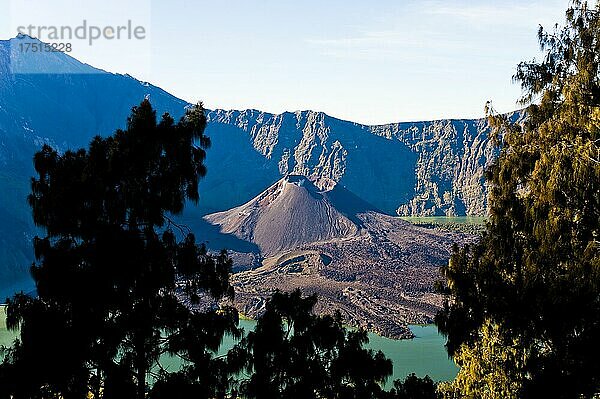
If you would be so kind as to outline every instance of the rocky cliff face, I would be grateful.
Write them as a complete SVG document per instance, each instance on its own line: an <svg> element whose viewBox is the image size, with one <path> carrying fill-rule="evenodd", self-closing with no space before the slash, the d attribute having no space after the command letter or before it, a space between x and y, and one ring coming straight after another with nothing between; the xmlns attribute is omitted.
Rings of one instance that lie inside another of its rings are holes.
<svg viewBox="0 0 600 399"><path fill-rule="evenodd" d="M416 183L414 189L414 196L407 202L398 206L397 213L401 215L414 216L432 216L436 215L455 216L465 215L470 216L485 216L487 191L484 179L484 172L497 155L497 150L488 137L489 127L485 119L478 120L445 120L416 123L402 123L371 127L373 133L391 139L397 139L409 147L419 156L415 168Z"/></svg>
<svg viewBox="0 0 600 399"><path fill-rule="evenodd" d="M486 120L445 120L429 122L401 123L377 126L367 126L335 119L319 112L307 111L275 115L253 110L241 111L217 110L209 113L210 129L216 137L224 126L232 127L239 132L237 140L243 140L263 157L264 170L281 175L290 173L308 176L320 187L330 181L338 182L384 211L391 214L422 216L485 216L487 191L484 180L484 171L497 154L497 150L488 138L489 127Z"/></svg>
<svg viewBox="0 0 600 399"><path fill-rule="evenodd" d="M207 154L208 176L200 182L200 206L188 206L182 219L203 237L202 215L232 208L244 203L284 176L290 174L308 176L321 190L337 183L388 214L415 215L481 215L485 214L486 194L482 172L496 153L488 138L488 128L484 120L463 120L392 124L380 126L366 126L330 117L320 112L306 111L275 115L254 110L238 111L215 110L208 113L209 124L206 132L213 142ZM31 285L27 271L33 259L31 244L32 237L39 232L33 225L26 198L33 173L32 154L46 142L61 150L86 146L94 135L108 135L124 125L131 108L148 95L159 116L166 111L176 118L182 116L186 103L161 89L126 75L113 74L83 64L64 53L39 53L29 56L18 51L18 40L35 40L22 37L0 42L0 299L16 288L28 289Z"/></svg>
<svg viewBox="0 0 600 399"><path fill-rule="evenodd" d="M404 143L371 133L368 127L330 117L322 113L309 111L274 115L252 110L242 111L227 111L217 110L208 113L209 125L207 133L215 141L220 141L221 132L233 128L235 132L234 136L228 135L233 141L247 145L246 151L262 157L260 163L249 170L236 168L236 177L243 181L257 180L262 176L271 175L272 182L287 174L305 175L321 188L329 182L340 182L352 192L386 212L393 213L399 204L411 199L415 183L414 169L418 156ZM210 210L213 180L222 180L224 171L219 159L227 156L227 148L222 152L217 148L208 157L208 168L217 171L207 177L205 197L209 203L204 203ZM258 191L245 193L244 202L256 195ZM230 208L241 203L220 204L221 207ZM258 183L253 188L262 187ZM239 159L241 154L234 154Z"/></svg>

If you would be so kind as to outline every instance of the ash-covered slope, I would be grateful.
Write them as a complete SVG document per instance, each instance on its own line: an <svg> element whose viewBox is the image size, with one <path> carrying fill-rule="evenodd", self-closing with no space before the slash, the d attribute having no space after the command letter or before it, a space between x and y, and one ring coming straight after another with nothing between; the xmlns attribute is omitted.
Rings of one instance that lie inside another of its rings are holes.
<svg viewBox="0 0 600 399"><path fill-rule="evenodd" d="M348 325L366 328L379 334L395 338L411 337L407 323L429 323L440 307L443 299L434 290L434 282L440 278L438 267L447 263L453 243L465 243L471 238L462 234L430 230L415 226L399 218L384 214L346 189L330 181L321 181L320 188L304 176L288 175L248 202L231 210L206 216L205 220L219 227L220 232L257 245L260 252L245 253L234 252L234 262L238 271L232 279L236 294L234 305L247 316L256 317L263 311L265 302L274 290L292 290L298 288L307 294L317 294L320 299L315 309L325 315L339 310Z"/></svg>
<svg viewBox="0 0 600 399"><path fill-rule="evenodd" d="M305 244L352 236L358 233L359 227L355 222L338 210L330 198L331 192L320 190L306 176L290 175L281 179L250 201L245 204L227 211L206 216L206 220L221 227L221 233L232 234L241 239L257 244L264 256L271 256L284 251L293 249ZM334 197L336 202L340 203L353 201L350 196L346 202L343 194L338 191Z"/></svg>
<svg viewBox="0 0 600 399"><path fill-rule="evenodd" d="M263 189L289 174L305 175L314 181L334 181L388 214L419 215L481 215L485 212L486 192L482 171L497 153L488 137L486 120L453 120L368 126L333 118L321 112L303 111L272 114L254 110L238 111L215 110L208 113L209 123L206 132L213 142L206 159L208 174L200 183L200 205L186 207L184 222L194 229L200 239L205 239L201 216L231 208L259 194ZM21 37L0 42L0 210L0 299L16 289L32 289L27 270L33 261L32 238L38 232L33 225L26 199L33 170L32 155L42 144L48 143L62 151L87 145L93 136L112 134L116 128L123 128L132 107L148 95L159 116L166 111L176 118L182 114L187 103L152 85L121 74L110 73L82 63L64 53L22 53L18 43L35 39ZM232 236L224 237L214 233L213 244L242 245Z"/></svg>

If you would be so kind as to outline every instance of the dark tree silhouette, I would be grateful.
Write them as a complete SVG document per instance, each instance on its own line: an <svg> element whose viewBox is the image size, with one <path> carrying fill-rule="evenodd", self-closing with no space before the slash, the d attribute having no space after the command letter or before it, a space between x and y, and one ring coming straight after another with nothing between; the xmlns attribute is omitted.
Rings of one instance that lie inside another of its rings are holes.
<svg viewBox="0 0 600 399"><path fill-rule="evenodd" d="M348 331L343 328L340 315L332 316L315 316L312 311L317 299L313 296L303 298L298 290L291 293L276 292L267 303L265 313L258 321L255 331L249 333L247 337L229 353L230 366L237 365L239 369L251 376L245 380L241 380L241 397L262 399L325 398L374 398L384 394L380 385L392 374L392 363L380 352L374 352L363 347L368 341L366 331Z"/></svg>
<svg viewBox="0 0 600 399"><path fill-rule="evenodd" d="M439 397L436 390L436 384L428 375L422 378L418 377L415 374L411 374L402 381L398 380L394 381L394 387L386 398L389 399L435 399Z"/></svg>
<svg viewBox="0 0 600 399"><path fill-rule="evenodd" d="M549 33L540 28L539 37L545 56L543 60L520 64L515 79L520 81L525 94L523 101L528 105L524 124L512 124L504 117L492 114L490 119L502 147L499 158L488 173L490 188L490 216L485 235L478 245L455 250L448 266L443 269L451 299L437 319L438 326L448 337L448 349L462 368L456 380L441 387L449 397L524 398L590 398L600 390L600 206L600 2L592 8L585 1L575 0L567 12L566 28Z"/></svg>
<svg viewBox="0 0 600 399"><path fill-rule="evenodd" d="M37 289L37 297L18 294L8 302L7 323L11 329L20 328L20 336L0 368L0 397L85 399L91 393L96 398L146 398L149 376L153 377L157 397L166 397L175 380L197 397L216 397L223 394L227 380L220 372L223 360L213 359L210 353L219 347L224 332L237 334L237 312L231 309L192 311L202 294L216 299L234 294L229 282L231 263L225 253L211 257L204 246L196 245L194 236L171 220L171 216L180 213L188 200L198 201L198 181L206 172L203 162L210 141L204 134L206 121L201 103L191 107L177 124L167 113L158 121L148 100L133 108L125 130L118 130L110 137L93 139L88 150L68 151L62 154L45 145L33 161L39 177L32 179L30 200L35 223L46 231L46 237L34 239L36 261L31 270ZM184 368L174 371L161 370L160 358L166 354L184 359Z"/></svg>

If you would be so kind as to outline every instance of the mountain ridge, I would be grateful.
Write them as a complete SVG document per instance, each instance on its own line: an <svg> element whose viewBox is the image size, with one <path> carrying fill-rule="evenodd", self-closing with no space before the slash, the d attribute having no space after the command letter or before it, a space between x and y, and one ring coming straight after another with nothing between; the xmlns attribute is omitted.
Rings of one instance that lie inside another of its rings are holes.
<svg viewBox="0 0 600 399"><path fill-rule="evenodd" d="M208 112L209 121L214 124L234 126L246 134L253 147L283 175L290 173L302 174L312 178L323 176L341 182L357 194L390 214L400 214L406 216L485 216L487 191L483 179L485 169L497 154L497 148L489 141L487 120L444 119L431 122L403 122L385 125L369 126L330 117L322 112L290 112L275 114L257 111L231 111L217 110ZM361 156L359 151L370 144L372 157L384 155L377 165ZM378 145L370 135L385 139L384 145ZM362 171L372 173L367 177L353 175ZM348 171L346 160L349 156L354 158ZM380 181L386 188L369 186ZM356 139L362 141L362 146L357 145ZM392 174L393 170L398 172L397 177Z"/></svg>
<svg viewBox="0 0 600 399"><path fill-rule="evenodd" d="M341 185L387 214L420 215L481 215L485 213L487 191L483 179L483 169L495 157L495 150L489 138L486 120L443 120L434 122L402 123L369 126L339 119L318 111L299 111L274 114L253 110L207 110L208 125L206 133L212 140L212 147L207 154L208 175L200 182L200 206L187 206L181 218L193 228L200 229L203 215L229 209L254 197L263 189L288 174L305 175L317 183L330 180ZM95 72L84 74L51 72L80 70L84 64L64 53L40 54L24 57L13 44L22 39L0 40L0 193L0 207L11 211L0 214L1 225L14 227L0 243L0 253L5 253L0 264L0 297L11 292L2 289L23 281L24 288L29 289L28 269L33 259L31 240L38 232L32 222L26 199L33 170L32 159L34 152L46 143L62 150L87 146L93 136L110 134L124 125L131 108L149 96L158 116L167 111L177 119L189 104L160 88L127 75L110 73L87 65ZM10 66L19 56L23 65L37 63L32 73L14 74Z"/></svg>

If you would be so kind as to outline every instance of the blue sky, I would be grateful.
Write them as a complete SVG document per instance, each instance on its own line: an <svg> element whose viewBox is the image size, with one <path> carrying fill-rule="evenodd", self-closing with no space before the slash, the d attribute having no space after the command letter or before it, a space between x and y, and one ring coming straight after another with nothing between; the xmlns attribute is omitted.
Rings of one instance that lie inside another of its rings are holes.
<svg viewBox="0 0 600 399"><path fill-rule="evenodd" d="M159 86L188 101L203 100L208 108L242 109L251 108L274 112L314 109L341 118L364 123L481 117L485 102L490 99L499 111L514 110L521 90L511 79L518 62L539 56L536 34L539 24L549 27L562 20L569 0L499 1L438 1L357 1L319 0L298 1L278 0L249 1L133 0L128 1L20 0L0 0L7 3L9 12L0 18L0 38L16 36L16 27L22 25L77 25L84 19L97 26L120 25L130 20L145 27L147 34L145 40L129 41L99 40L91 46L84 41L73 43L73 55L80 60L113 72L126 73Z"/></svg>

